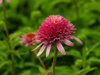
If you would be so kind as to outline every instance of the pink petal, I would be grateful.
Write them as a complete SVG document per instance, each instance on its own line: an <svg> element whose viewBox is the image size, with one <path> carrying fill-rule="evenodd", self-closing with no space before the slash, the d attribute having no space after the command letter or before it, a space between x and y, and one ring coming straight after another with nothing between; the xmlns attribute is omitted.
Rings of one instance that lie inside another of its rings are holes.
<svg viewBox="0 0 100 75"><path fill-rule="evenodd" d="M41 48L37 55L38 56L42 54L45 49L47 45L48 44L44 44Z"/></svg>
<svg viewBox="0 0 100 75"><path fill-rule="evenodd" d="M63 41L66 45L70 46L74 46L74 44L70 41L66 39Z"/></svg>
<svg viewBox="0 0 100 75"><path fill-rule="evenodd" d="M2 3L2 0L0 0L0 3Z"/></svg>
<svg viewBox="0 0 100 75"><path fill-rule="evenodd" d="M42 42L45 44L46 44L49 42L47 41Z"/></svg>
<svg viewBox="0 0 100 75"><path fill-rule="evenodd" d="M39 48L43 43L42 43L38 45L35 49L31 50L32 51L33 51Z"/></svg>
<svg viewBox="0 0 100 75"><path fill-rule="evenodd" d="M37 43L38 42L42 42L39 40L35 39Z"/></svg>
<svg viewBox="0 0 100 75"><path fill-rule="evenodd" d="M10 2L10 0L7 0L7 2Z"/></svg>
<svg viewBox="0 0 100 75"><path fill-rule="evenodd" d="M64 55L66 55L66 53L61 43L59 42L61 41L56 41L56 45L58 50Z"/></svg>
<svg viewBox="0 0 100 75"><path fill-rule="evenodd" d="M19 41L19 43L25 43L23 41Z"/></svg>
<svg viewBox="0 0 100 75"><path fill-rule="evenodd" d="M27 47L31 44L28 43L24 46Z"/></svg>
<svg viewBox="0 0 100 75"><path fill-rule="evenodd" d="M51 46L53 44L50 43L47 48L46 52L46 56L47 58L50 52Z"/></svg>
<svg viewBox="0 0 100 75"><path fill-rule="evenodd" d="M71 36L71 39L74 39L80 43L83 44L83 42L81 40L74 36Z"/></svg>
<svg viewBox="0 0 100 75"><path fill-rule="evenodd" d="M32 44L33 45L35 45L34 41Z"/></svg>

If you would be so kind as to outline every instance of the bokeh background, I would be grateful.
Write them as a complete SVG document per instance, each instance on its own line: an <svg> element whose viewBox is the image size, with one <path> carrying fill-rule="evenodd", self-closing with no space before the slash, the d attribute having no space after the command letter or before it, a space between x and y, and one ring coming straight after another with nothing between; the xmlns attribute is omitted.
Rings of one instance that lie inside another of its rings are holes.
<svg viewBox="0 0 100 75"><path fill-rule="evenodd" d="M11 0L10 4L6 2L6 8L7 22L10 35L10 41L14 48L14 52L15 59L14 57L16 75L46 75L47 72L51 72L52 70L51 68L54 51L54 47L52 45L52 48L50 54L48 58L44 57L46 56L45 52L45 50L41 56L40 56L43 61L45 64L48 70L46 71L45 72L33 51L32 53L31 50L39 44L38 42L35 46L33 46L25 47L25 44L19 44L18 42L20 41L21 35L26 33L33 32L37 32L38 29L42 22L50 15L57 14L61 15L67 19L72 23L74 24L76 28L77 28L76 33L72 34L82 40L84 44L82 45L77 42L78 41L72 40L71 40L75 45L74 47L70 47L63 44L64 47L66 51L66 55L64 57L59 51L58 54L56 66L56 75L100 75L100 0ZM12 63L10 55L11 55L11 50L10 50L8 45L5 40L3 34L2 36L1 32L5 33L4 26L4 20L3 13L2 4L0 4L0 50L0 75L11 75L11 63ZM38 48L37 53L39 50ZM52 74L53 73L49 74L52 75Z"/></svg>

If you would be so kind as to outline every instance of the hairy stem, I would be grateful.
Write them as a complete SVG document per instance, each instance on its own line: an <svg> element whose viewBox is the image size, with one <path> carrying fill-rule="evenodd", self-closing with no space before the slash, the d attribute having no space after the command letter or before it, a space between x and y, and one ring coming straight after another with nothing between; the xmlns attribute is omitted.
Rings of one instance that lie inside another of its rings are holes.
<svg viewBox="0 0 100 75"><path fill-rule="evenodd" d="M5 0L3 0L3 9L4 17L5 25L5 29L7 37L7 40L6 40L8 44L11 51L11 58L12 62L11 67L12 65L12 72L11 70L12 75L15 75L15 71L14 60L14 53L13 55L14 50L10 42L9 35L9 33L7 25L6 13L5 4Z"/></svg>
<svg viewBox="0 0 100 75"><path fill-rule="evenodd" d="M55 75L55 68L57 56L57 52L56 43L55 44L55 50L53 60L53 75Z"/></svg>

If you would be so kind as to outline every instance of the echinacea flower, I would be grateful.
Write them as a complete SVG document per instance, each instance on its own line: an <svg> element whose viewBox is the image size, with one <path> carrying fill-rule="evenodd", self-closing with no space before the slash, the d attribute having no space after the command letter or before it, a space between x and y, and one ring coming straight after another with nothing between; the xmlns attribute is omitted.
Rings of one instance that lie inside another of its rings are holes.
<svg viewBox="0 0 100 75"><path fill-rule="evenodd" d="M30 45L30 44L35 45L36 39L36 33L30 33L22 35L21 41L18 43L26 43L25 47L26 45L26 47Z"/></svg>
<svg viewBox="0 0 100 75"><path fill-rule="evenodd" d="M0 0L0 3L2 3L2 0ZM10 0L7 0L7 2L10 2Z"/></svg>
<svg viewBox="0 0 100 75"><path fill-rule="evenodd" d="M45 21L43 22L39 28L38 33L37 32L38 39L43 43L40 44L34 49L32 51L36 50L38 48L43 44L43 45L40 50L38 54L37 55L37 56L41 55L44 50L45 50L45 49L47 45L46 56L47 58L50 52L51 46L54 41L56 42L57 49L64 55L66 54L66 53L61 43L59 42L61 41L65 44L69 46L74 46L74 44L70 41L68 40L70 39L74 39L80 43L83 44L79 39L72 35L71 34L76 32L73 30L77 30L73 27L75 26L69 21L63 17L59 15L49 15L51 16L47 17Z"/></svg>

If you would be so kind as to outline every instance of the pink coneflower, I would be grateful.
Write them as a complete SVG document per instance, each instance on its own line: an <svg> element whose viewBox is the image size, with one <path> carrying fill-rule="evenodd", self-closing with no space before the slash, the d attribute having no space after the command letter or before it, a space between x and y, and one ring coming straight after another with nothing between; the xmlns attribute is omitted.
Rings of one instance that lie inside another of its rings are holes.
<svg viewBox="0 0 100 75"><path fill-rule="evenodd" d="M74 44L70 41L68 40L70 39L74 39L80 43L82 44L81 40L80 40L74 36L70 34L75 33L74 29L75 30L77 30L73 27L75 26L69 21L63 17L59 15L50 15L50 16L46 18L46 19L41 25L39 28L37 35L38 35L38 38L42 43L39 45L33 50L32 51L36 50L38 48L43 44L43 45L40 50L38 54L37 55L37 56L41 55L44 50L45 50L45 49L47 45L46 56L47 58L50 52L51 46L54 41L56 42L57 49L64 55L66 54L66 53L61 43L59 42L61 41L67 45L70 46L74 46Z"/></svg>
<svg viewBox="0 0 100 75"><path fill-rule="evenodd" d="M2 0L0 0L0 3L2 3ZM7 2L10 2L10 0L7 0Z"/></svg>
<svg viewBox="0 0 100 75"><path fill-rule="evenodd" d="M22 35L21 41L18 43L26 43L25 47L26 45L26 47L30 45L30 44L35 45L36 39L36 33L30 33Z"/></svg>

